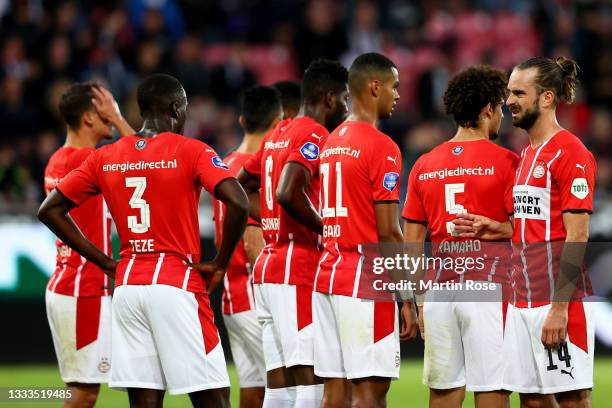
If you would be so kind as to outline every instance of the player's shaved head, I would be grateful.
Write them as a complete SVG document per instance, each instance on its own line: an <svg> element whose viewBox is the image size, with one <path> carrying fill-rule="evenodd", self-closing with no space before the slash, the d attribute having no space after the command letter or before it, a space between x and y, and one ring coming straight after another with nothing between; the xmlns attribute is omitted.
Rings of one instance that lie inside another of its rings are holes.
<svg viewBox="0 0 612 408"><path fill-rule="evenodd" d="M84 113L94 109L92 102L94 96L92 88L95 83L93 82L87 82L85 83L77 83L71 86L61 97L59 104L59 111L62 118L69 128L75 130L79 130L81 123L81 119Z"/></svg>
<svg viewBox="0 0 612 408"><path fill-rule="evenodd" d="M348 78L348 73L345 67L338 62L324 59L320 59L312 62L306 70L302 78L301 92L304 103L313 105L318 103L330 92L338 95L346 90L346 86Z"/></svg>
<svg viewBox="0 0 612 408"><path fill-rule="evenodd" d="M246 133L254 133L263 132L269 129L272 125L274 121L280 119L283 113L283 108L281 100L281 94L275 87L261 86L256 86L245 91L242 97L241 110L242 125Z"/></svg>
<svg viewBox="0 0 612 408"><path fill-rule="evenodd" d="M283 111L284 119L295 117L299 111L301 103L301 87L299 82L289 81L280 81L273 84L272 87L276 89L280 92Z"/></svg>
<svg viewBox="0 0 612 408"><path fill-rule="evenodd" d="M171 112L173 103L181 106L187 104L185 91L181 84L175 77L165 74L153 74L141 81L137 89L137 101L143 118L157 116L162 116L167 115Z"/></svg>
<svg viewBox="0 0 612 408"><path fill-rule="evenodd" d="M392 68L397 69L396 65L387 57L378 53L366 53L357 57L352 64L349 70L348 80L350 93L354 95L361 93L365 90L369 81L375 79L383 81L392 75Z"/></svg>

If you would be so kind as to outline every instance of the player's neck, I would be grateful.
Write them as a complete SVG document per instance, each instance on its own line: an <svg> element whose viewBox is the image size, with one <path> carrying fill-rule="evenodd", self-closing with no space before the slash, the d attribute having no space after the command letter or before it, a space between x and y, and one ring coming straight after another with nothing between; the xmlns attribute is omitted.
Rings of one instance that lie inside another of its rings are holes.
<svg viewBox="0 0 612 408"><path fill-rule="evenodd" d="M296 118L304 117L308 117L312 119L316 122L324 126L325 126L326 115L323 107L319 105L313 105L305 104L300 107L300 109Z"/></svg>
<svg viewBox="0 0 612 408"><path fill-rule="evenodd" d="M259 133L246 133L240 145L236 150L238 153L254 154L258 151L265 136L266 132L261 132Z"/></svg>
<svg viewBox="0 0 612 408"><path fill-rule="evenodd" d="M65 147L82 148L95 148L98 141L94 135L84 130L76 131L69 129L67 134L66 141L64 145Z"/></svg>
<svg viewBox="0 0 612 408"><path fill-rule="evenodd" d="M161 133L170 132L175 133L179 133L174 127L171 122L166 120L163 118L145 118L143 122L142 128L137 132L137 135L144 138L150 138L155 136Z"/></svg>
<svg viewBox="0 0 612 408"><path fill-rule="evenodd" d="M531 147L534 148L544 143L554 136L559 131L563 129L559 124L556 118L554 111L548 112L544 111L541 115L530 129L527 130Z"/></svg>
<svg viewBox="0 0 612 408"><path fill-rule="evenodd" d="M454 137L449 141L456 142L463 142L481 140L487 140L489 139L488 135L488 131L486 129L478 128L468 128L459 126Z"/></svg>
<svg viewBox="0 0 612 408"><path fill-rule="evenodd" d="M346 121L352 121L365 122L369 123L376 128L378 124L379 118L377 111L367 106L357 99L354 99L351 111Z"/></svg>

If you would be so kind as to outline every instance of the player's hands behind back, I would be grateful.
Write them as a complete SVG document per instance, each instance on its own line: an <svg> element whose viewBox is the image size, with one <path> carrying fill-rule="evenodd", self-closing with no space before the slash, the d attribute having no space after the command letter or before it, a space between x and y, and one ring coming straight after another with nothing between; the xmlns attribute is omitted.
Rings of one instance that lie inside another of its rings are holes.
<svg viewBox="0 0 612 408"><path fill-rule="evenodd" d="M417 317L414 304L413 302L405 301L402 306L401 310L402 320L402 329L399 336L401 341L406 341L415 338L418 330Z"/></svg>
<svg viewBox="0 0 612 408"><path fill-rule="evenodd" d="M502 223L480 215L468 213L460 213L455 220L453 220L455 236L465 238L475 238L487 240L509 239L512 235L512 224L508 221Z"/></svg>
<svg viewBox="0 0 612 408"><path fill-rule="evenodd" d="M225 274L226 267L220 264L214 260L206 262L194 263L185 262L185 264L189 266L202 274L207 284L207 292L210 294L223 279Z"/></svg>

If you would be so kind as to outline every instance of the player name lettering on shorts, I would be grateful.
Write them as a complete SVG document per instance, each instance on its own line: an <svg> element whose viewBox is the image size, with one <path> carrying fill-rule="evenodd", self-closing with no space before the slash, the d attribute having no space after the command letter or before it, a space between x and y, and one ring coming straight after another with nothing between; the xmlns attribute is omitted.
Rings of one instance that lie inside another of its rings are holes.
<svg viewBox="0 0 612 408"><path fill-rule="evenodd" d="M160 169L176 169L178 165L177 158L167 161L168 160L150 161L143 161L131 162L129 161L121 163L104 164L101 169L105 172L113 172L118 171L124 173L129 170L137 170Z"/></svg>
<svg viewBox="0 0 612 408"><path fill-rule="evenodd" d="M481 242L478 240L471 240L469 241L443 241L439 244L438 251L445 253L458 253L473 252L477 252L481 250Z"/></svg>
<svg viewBox="0 0 612 408"><path fill-rule="evenodd" d="M355 158L359 158L361 151L360 149L354 149L349 146L347 147L342 147L338 146L338 147L327 148L321 153L320 157L325 158L334 155L345 155L350 156Z"/></svg>
<svg viewBox="0 0 612 408"><path fill-rule="evenodd" d="M262 218L261 221L262 230L266 231L269 230L278 230L279 228L279 218Z"/></svg>
<svg viewBox="0 0 612 408"><path fill-rule="evenodd" d="M267 150L284 149L288 147L290 142L290 140L286 140L284 141L274 142L266 141L264 145L264 149Z"/></svg>
<svg viewBox="0 0 612 408"><path fill-rule="evenodd" d="M520 185L518 186L514 186L513 191L514 214L515 218L545 220L549 218L550 208L550 192L544 188L525 185Z"/></svg>
<svg viewBox="0 0 612 408"><path fill-rule="evenodd" d="M468 168L462 166L452 169L446 168L430 172L420 173L418 179L420 181L425 181L429 180L438 179L442 180L448 177L469 176L493 176L495 169L493 165L489 167L481 167L483 166Z"/></svg>
<svg viewBox="0 0 612 408"><path fill-rule="evenodd" d="M335 225L324 225L323 228L323 237L326 238L337 238L341 236L341 225L337 224L333 224Z"/></svg>
<svg viewBox="0 0 612 408"><path fill-rule="evenodd" d="M152 239L140 239L136 240L129 240L130 243L132 248L132 252L137 253L147 253L154 252L154 240Z"/></svg>

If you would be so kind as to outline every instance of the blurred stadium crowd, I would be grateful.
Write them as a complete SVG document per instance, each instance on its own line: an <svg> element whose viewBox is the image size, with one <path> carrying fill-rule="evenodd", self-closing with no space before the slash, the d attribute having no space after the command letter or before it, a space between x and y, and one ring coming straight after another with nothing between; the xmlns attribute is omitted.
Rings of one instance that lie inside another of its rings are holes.
<svg viewBox="0 0 612 408"><path fill-rule="evenodd" d="M141 123L135 100L135 86L140 77L155 72L168 72L178 77L187 89L190 106L185 135L202 139L225 154L238 144L241 136L237 112L240 90L256 83L270 84L279 80L296 79L313 57L337 58L348 67L356 55L369 51L381 51L399 66L401 86L400 106L393 118L382 126L404 150L405 176L418 156L454 134L454 126L442 113L442 94L452 73L472 63L489 63L507 70L528 57L538 55L563 55L578 60L581 85L576 103L560 108L560 123L581 137L598 159L596 210L606 215L594 224L603 236L612 234L612 5L608 0L465 0L437 1L415 0L308 0L228 0L220 1L168 0L84 1L0 0L0 214L33 214L43 196L42 185L44 166L52 153L63 142L65 130L55 109L60 96L72 81L98 80L107 86L119 101L124 115L136 129ZM518 152L527 144L526 132L513 128L507 117L500 133L501 143Z"/></svg>

